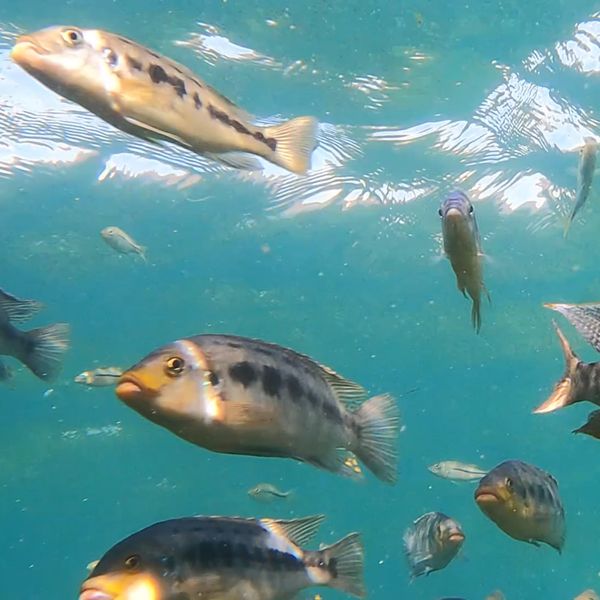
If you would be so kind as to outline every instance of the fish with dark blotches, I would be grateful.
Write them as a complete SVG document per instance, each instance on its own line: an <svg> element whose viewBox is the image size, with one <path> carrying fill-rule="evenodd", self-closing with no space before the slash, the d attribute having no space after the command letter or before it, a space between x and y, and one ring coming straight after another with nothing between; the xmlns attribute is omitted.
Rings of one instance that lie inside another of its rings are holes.
<svg viewBox="0 0 600 600"><path fill-rule="evenodd" d="M532 412L538 414L548 413L581 401L588 401L600 406L600 363L583 363L572 349L567 339L556 323L553 322L563 353L565 361L565 370L562 378L556 383L550 396Z"/></svg>
<svg viewBox="0 0 600 600"><path fill-rule="evenodd" d="M297 459L330 471L356 478L361 476L356 456L380 479L389 483L396 482L397 444L399 417L397 404L390 395L380 395L368 399L365 389L308 357L286 348L259 340L228 335L200 335L179 340L157 349L123 374L116 388L116 394L126 404L150 420L168 429L183 439L216 452Z"/></svg>
<svg viewBox="0 0 600 600"><path fill-rule="evenodd" d="M536 466L518 460L509 460L492 469L480 482L474 494L475 500L481 511L503 531L513 538L539 546L541 542L548 544L560 553L563 547L566 533L565 512L559 495L558 484L554 477Z"/></svg>
<svg viewBox="0 0 600 600"><path fill-rule="evenodd" d="M258 169L262 166L252 155L259 156L292 172L302 174L310 168L311 156L316 145L317 121L312 117L299 117L278 125L264 127L253 124L253 118L202 80L186 67L129 39L106 31L68 26L57 26L19 36L10 54L15 62L47 87L92 112L122 131L150 141L168 141L236 168Z"/></svg>
<svg viewBox="0 0 600 600"><path fill-rule="evenodd" d="M418 518L406 531L403 537L404 550L409 566L412 579L446 567L457 554L463 544L465 536L459 523L445 514L438 512L429 512Z"/></svg>
<svg viewBox="0 0 600 600"><path fill-rule="evenodd" d="M16 328L15 325L28 321L43 308L42 304L34 300L25 300L19 299L0 289L0 355L9 356L16 358L41 379L49 381L55 378L62 365L62 359L69 346L69 325L62 323L56 323L48 326L25 331Z"/></svg>
<svg viewBox="0 0 600 600"><path fill-rule="evenodd" d="M173 519L155 524L128 537L115 545L99 560L91 564L92 571L81 586L79 600L189 600L202 598L208 600L287 600L302 590L314 586L324 586L337 589L360 598L365 596L363 577L363 549L359 534L352 533L333 545L316 550L306 550L302 548L315 534L324 517L319 515L293 520L253 519L218 517L193 517Z"/></svg>
<svg viewBox="0 0 600 600"><path fill-rule="evenodd" d="M584 145L580 151L580 157L578 179L578 186L575 204L567 220L564 231L565 238L576 215L586 202L590 194L596 163L598 143L594 137L584 137Z"/></svg>
<svg viewBox="0 0 600 600"><path fill-rule="evenodd" d="M469 296L472 301L471 321L478 334L481 328L481 297L484 292L490 301L489 294L483 282L481 241L472 203L464 192L456 190L447 197L438 211L442 222L443 248L445 255L449 260L456 277L457 287L465 297Z"/></svg>

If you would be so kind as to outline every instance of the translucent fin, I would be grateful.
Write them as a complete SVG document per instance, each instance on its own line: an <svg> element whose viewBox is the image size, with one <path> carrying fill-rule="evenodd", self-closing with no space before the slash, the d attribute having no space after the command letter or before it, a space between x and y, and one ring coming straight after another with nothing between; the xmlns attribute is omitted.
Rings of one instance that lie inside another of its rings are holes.
<svg viewBox="0 0 600 600"><path fill-rule="evenodd" d="M22 300L15 297L0 289L0 310L4 311L8 317L9 321L13 323L23 323L39 312L44 306L42 303L34 300Z"/></svg>
<svg viewBox="0 0 600 600"><path fill-rule="evenodd" d="M355 413L358 423L358 443L355 451L359 459L380 479L391 484L395 483L397 478L397 440L400 424L399 410L395 400L391 395L386 394L369 398Z"/></svg>
<svg viewBox="0 0 600 600"><path fill-rule="evenodd" d="M323 376L337 397L349 410L354 411L367 399L367 391L360 385L343 377L332 369L324 365L319 364Z"/></svg>
<svg viewBox="0 0 600 600"><path fill-rule="evenodd" d="M123 118L130 124L134 126L144 130L150 134L163 138L190 149L192 149L192 147L180 137L168 132L163 131L147 124L134 118L124 116Z"/></svg>
<svg viewBox="0 0 600 600"><path fill-rule="evenodd" d="M293 543L300 547L306 544L315 536L318 529L325 519L325 515L320 514L297 519L289 520L261 519L261 522L267 526L272 531L285 537Z"/></svg>
<svg viewBox="0 0 600 600"><path fill-rule="evenodd" d="M236 169L255 171L263 169L263 166L257 158L241 152L227 152L225 153L202 153L206 157Z"/></svg>
<svg viewBox="0 0 600 600"><path fill-rule="evenodd" d="M480 300L478 297L472 299L472 305L471 316L472 324L477 334L479 334L481 329L481 325L482 321L481 320Z"/></svg>
<svg viewBox="0 0 600 600"><path fill-rule="evenodd" d="M54 379L60 370L62 361L63 354L68 350L69 344L69 325L62 323L58 323L42 328L35 329L24 333L28 341L28 352L23 356L19 356L23 363L39 378L48 381Z"/></svg>
<svg viewBox="0 0 600 600"><path fill-rule="evenodd" d="M556 383L553 391L546 401L544 402L533 411L534 414L542 414L552 412L575 402L578 400L575 396L575 392L573 382L573 377L576 373L577 367L581 362L571 348L568 341L554 320L553 322L554 327L562 348L565 361L565 371L563 377Z"/></svg>
<svg viewBox="0 0 600 600"><path fill-rule="evenodd" d="M571 304L555 303L547 303L543 306L558 312L564 316L578 332L596 351L600 352L600 303Z"/></svg>
<svg viewBox="0 0 600 600"><path fill-rule="evenodd" d="M305 116L296 118L279 125L264 128L263 132L266 138L274 138L277 142L275 151L268 156L269 160L293 173L304 174L310 169L312 153L316 146L316 138L318 130L318 121L312 117Z"/></svg>
<svg viewBox="0 0 600 600"><path fill-rule="evenodd" d="M330 580L325 584L329 587L341 590L356 597L363 598L367 595L363 579L364 551L360 535L352 532L337 543L318 551L330 575Z"/></svg>
<svg viewBox="0 0 600 600"><path fill-rule="evenodd" d="M342 449L337 449L325 457L309 459L301 459L318 467L341 475L352 479L361 480L364 476L356 457L352 452Z"/></svg>

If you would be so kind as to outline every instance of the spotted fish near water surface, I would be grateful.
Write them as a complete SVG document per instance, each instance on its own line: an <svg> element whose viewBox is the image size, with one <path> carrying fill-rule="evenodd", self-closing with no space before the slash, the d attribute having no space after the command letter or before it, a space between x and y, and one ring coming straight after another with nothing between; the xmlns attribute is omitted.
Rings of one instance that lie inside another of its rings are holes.
<svg viewBox="0 0 600 600"><path fill-rule="evenodd" d="M379 478L388 483L396 482L397 444L399 417L397 404L391 396L383 395L367 398L366 389L344 378L332 370L295 351L259 340L228 335L200 335L179 340L158 349L124 372L117 385L116 394L126 404L153 422L166 428L187 441L216 452L258 456L292 458L354 478L363 476L356 459L360 460Z"/></svg>
<svg viewBox="0 0 600 600"><path fill-rule="evenodd" d="M12 59L35 78L52 90L87 109L121 130L144 139L169 141L237 168L260 169L260 163L250 155L259 156L294 173L303 174L310 168L311 155L316 145L317 121L312 117L299 117L275 126L263 127L252 124L252 117L203 81L187 68L128 39L106 31L64 26L57 26L20 36L11 52Z"/></svg>

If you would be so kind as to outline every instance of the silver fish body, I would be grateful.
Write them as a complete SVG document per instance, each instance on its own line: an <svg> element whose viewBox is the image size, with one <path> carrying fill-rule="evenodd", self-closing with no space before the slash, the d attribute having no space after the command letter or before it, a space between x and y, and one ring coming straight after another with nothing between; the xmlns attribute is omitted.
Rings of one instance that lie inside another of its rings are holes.
<svg viewBox="0 0 600 600"><path fill-rule="evenodd" d="M294 458L331 471L354 477L361 475L356 456L379 478L392 484L396 479L396 447L399 424L398 408L394 399L386 394L368 399L365 389L305 356L283 347L258 340L227 335L200 335L176 341L155 351L124 373L116 389L116 395L129 406L151 420L190 442L214 451L235 454Z"/></svg>
<svg viewBox="0 0 600 600"><path fill-rule="evenodd" d="M584 140L584 145L581 151L578 176L578 189L575 204L567 221L564 232L565 238L576 215L586 202L590 194L596 163L598 144L594 137L586 137Z"/></svg>
<svg viewBox="0 0 600 600"><path fill-rule="evenodd" d="M473 326L478 333L481 327L481 296L483 291L489 296L483 282L482 263L481 265L482 253L479 232L472 204L464 192L458 190L453 192L446 198L438 212L441 217L444 253L449 260L456 277L458 288L465 297L469 295L472 301L472 309L471 316Z"/></svg>
<svg viewBox="0 0 600 600"><path fill-rule="evenodd" d="M287 521L268 519L248 519L225 517L188 517L161 522L135 533L115 545L92 567L92 571L82 585L79 600L120 600L137 598L148 600L181 600L185 598L199 598L229 600L286 600L307 587L322 585L344 591L358 597L364 597L363 568L363 550L359 534L350 534L335 544L315 551L305 550L301 547L313 537L323 517L317 516Z"/></svg>
<svg viewBox="0 0 600 600"><path fill-rule="evenodd" d="M431 572L445 568L457 554L463 544L465 536L459 523L442 513L438 512L430 512L419 517L405 533L403 537L404 549L409 566L412 579L422 575L427 575Z"/></svg>
<svg viewBox="0 0 600 600"><path fill-rule="evenodd" d="M86 385L92 387L100 387L115 386L123 372L121 368L115 367L99 367L92 370L88 370L81 373L74 378L74 382Z"/></svg>
<svg viewBox="0 0 600 600"><path fill-rule="evenodd" d="M460 461L442 461L429 466L428 470L439 477L456 481L475 481L481 479L487 472L476 465L459 462Z"/></svg>
<svg viewBox="0 0 600 600"><path fill-rule="evenodd" d="M63 356L69 345L69 326L63 323L59 323L27 331L20 330L14 325L27 321L43 308L43 304L33 300L21 300L0 289L0 355L11 356L17 359L27 367L39 378L47 381L54 379L60 370Z"/></svg>
<svg viewBox="0 0 600 600"><path fill-rule="evenodd" d="M248 491L248 495L258 502L268 503L278 499L285 500L291 496L292 492L290 491L282 491L273 485L268 483L260 483L253 487Z"/></svg>
<svg viewBox="0 0 600 600"><path fill-rule="evenodd" d="M124 254L135 254L140 256L146 262L146 249L135 241L132 237L120 228L115 226L110 226L105 228L101 232L101 236L109 246L118 252Z"/></svg>
<svg viewBox="0 0 600 600"><path fill-rule="evenodd" d="M490 471L480 482L475 494L475 500L482 512L496 524L504 532L515 539L538 545L543 542L561 552L564 544L566 532L565 513L559 493L557 481L553 476L538 467L521 461L511 460L502 463Z"/></svg>
<svg viewBox="0 0 600 600"><path fill-rule="evenodd" d="M293 172L304 173L310 168L311 155L316 145L317 121L311 117L300 117L273 127L260 127L251 123L252 118L182 65L119 35L104 31L62 26L49 28L19 37L11 53L13 60L47 87L92 112L119 129L145 139L166 140L235 167L254 169L261 166L250 156L236 153L250 153L264 158Z"/></svg>

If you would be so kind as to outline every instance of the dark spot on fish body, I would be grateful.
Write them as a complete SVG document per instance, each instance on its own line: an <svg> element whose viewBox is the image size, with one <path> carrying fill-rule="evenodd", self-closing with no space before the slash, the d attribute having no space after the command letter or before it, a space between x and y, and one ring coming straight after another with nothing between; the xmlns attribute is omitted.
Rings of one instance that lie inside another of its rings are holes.
<svg viewBox="0 0 600 600"><path fill-rule="evenodd" d="M303 395L303 389L297 377L293 375L288 375L286 378L285 383L288 389L291 399L295 404L299 403Z"/></svg>
<svg viewBox="0 0 600 600"><path fill-rule="evenodd" d="M263 367L262 382L263 388L266 394L271 396L275 396L279 394L282 386L282 379L281 375L278 370L273 367L267 365Z"/></svg>
<svg viewBox="0 0 600 600"><path fill-rule="evenodd" d="M267 138L262 132L258 131L253 134L253 136L255 139L266 144L273 152L277 150L277 140L274 138Z"/></svg>
<svg viewBox="0 0 600 600"><path fill-rule="evenodd" d="M220 379L217 373L213 371L210 371L208 375L210 384L214 387L218 386L220 382Z"/></svg>
<svg viewBox="0 0 600 600"><path fill-rule="evenodd" d="M311 390L310 390L306 393L306 397L309 403L313 408L317 408L319 405L319 399L317 395Z"/></svg>
<svg viewBox="0 0 600 600"><path fill-rule="evenodd" d="M329 561L327 567L329 572L333 578L337 578L338 574L337 565L337 560L335 557L331 557Z"/></svg>
<svg viewBox="0 0 600 600"><path fill-rule="evenodd" d="M197 92L194 92L193 96L194 104L196 109L200 109L202 107L202 103L199 96ZM232 347L234 346L229 346Z"/></svg>
<svg viewBox="0 0 600 600"><path fill-rule="evenodd" d="M253 365L247 361L242 361L229 367L229 374L232 379L233 380L241 384L244 388L248 388L251 384L257 380L258 375Z"/></svg>
<svg viewBox="0 0 600 600"><path fill-rule="evenodd" d="M335 404L325 401L323 404L323 413L327 419L336 423L340 424L343 422L341 414L338 408Z"/></svg>
<svg viewBox="0 0 600 600"><path fill-rule="evenodd" d="M164 68L156 64L151 64L148 69L148 73L151 79L155 84L166 83L170 84L175 90L179 97L183 98L187 93L184 81L177 77L168 75L164 69Z"/></svg>
<svg viewBox="0 0 600 600"><path fill-rule="evenodd" d="M143 65L141 62L134 58L129 55L126 55L126 61L130 68L134 70L140 71L143 69Z"/></svg>

